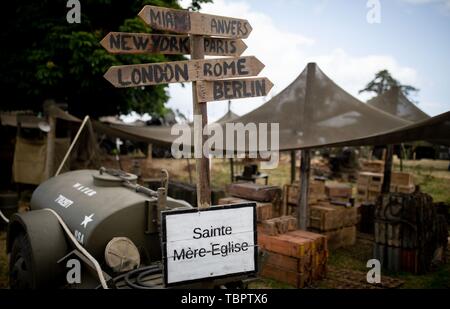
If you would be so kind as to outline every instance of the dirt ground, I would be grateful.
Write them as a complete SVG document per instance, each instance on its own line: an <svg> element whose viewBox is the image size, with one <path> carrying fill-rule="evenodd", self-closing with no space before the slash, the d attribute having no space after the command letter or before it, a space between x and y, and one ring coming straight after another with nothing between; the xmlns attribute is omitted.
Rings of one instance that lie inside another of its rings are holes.
<svg viewBox="0 0 450 309"><path fill-rule="evenodd" d="M423 160L419 161L403 161L403 169L414 174L416 184L420 185L422 191L431 195L435 201L440 201L450 203L450 173L447 169L449 161L442 161ZM367 271L365 265L366 261L371 258L372 246L366 241L358 241L356 245L349 248L343 248L330 253L329 266L333 269L339 269L348 270L354 277L359 272L364 275ZM195 183L195 161L190 159L189 166L187 160L154 159L150 161L141 161L141 171L147 178L160 178L160 168L166 168L169 172L171 179L189 182L190 178L188 173L190 165L192 179ZM421 276L415 276L408 274L400 274L392 275L393 278L403 281L402 288L450 288L450 266L448 262L431 273ZM230 169L228 160L214 160L211 172L212 187L223 188L230 182ZM290 182L290 165L288 156L281 156L280 165L277 169L266 171L269 175L269 184L281 186ZM7 275L7 263L5 233L0 231L0 288L7 288L8 284ZM292 288L270 280L259 280L250 286L254 288ZM334 280L330 274L328 279L317 283L314 287L319 288L338 288L344 286L340 280ZM131 162L124 162L124 169L131 172ZM394 170L399 170L399 163L397 159L394 163ZM115 162L110 162L110 167L117 167Z"/></svg>

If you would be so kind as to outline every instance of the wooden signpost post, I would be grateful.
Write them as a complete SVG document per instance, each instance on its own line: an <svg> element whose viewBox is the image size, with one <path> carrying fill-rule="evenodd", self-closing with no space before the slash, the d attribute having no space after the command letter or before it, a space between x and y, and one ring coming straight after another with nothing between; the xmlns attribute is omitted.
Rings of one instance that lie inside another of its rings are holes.
<svg viewBox="0 0 450 309"><path fill-rule="evenodd" d="M218 276L223 276L256 271L256 249L256 232L254 210L255 205L245 205L238 210L223 208L220 213L216 207L211 208L210 172L209 157L203 151L204 142L203 129L208 125L207 112L207 102L214 101L266 96L274 85L266 78L250 78L258 75L265 66L254 56L239 57L247 47L242 40L250 35L252 28L246 20L145 5L139 15L151 28L179 34L157 34L110 32L99 42L109 53L120 54L190 54L191 60L173 62L115 66L111 67L103 76L116 88L137 87L173 83L192 82L194 118L201 117L202 127L194 126L194 152L196 156L197 194L197 210L189 211L194 221L184 220L174 221L175 225L170 225L169 220L179 217L166 215L162 223L168 240L178 241L177 234L171 234L170 230L174 227L174 233L178 233L183 224L190 224L182 234L180 240L191 231L193 225L202 223L207 230L213 223L214 218L219 226L229 219L229 242L241 241L243 236L239 231L245 225L244 229L252 240L245 241L253 249L243 250L244 255L231 257L224 265L206 265L199 259L199 265L205 265L204 269L190 267L191 263L168 263L165 268L167 284ZM225 56L229 58L205 59L205 56ZM208 218L207 212L212 215L210 220L202 221L199 217ZM166 262L171 258L165 251ZM232 235L231 230L236 231L239 235ZM244 256L248 263L242 265ZM184 272L179 272L176 267L181 267ZM244 211L246 216L237 214Z"/></svg>

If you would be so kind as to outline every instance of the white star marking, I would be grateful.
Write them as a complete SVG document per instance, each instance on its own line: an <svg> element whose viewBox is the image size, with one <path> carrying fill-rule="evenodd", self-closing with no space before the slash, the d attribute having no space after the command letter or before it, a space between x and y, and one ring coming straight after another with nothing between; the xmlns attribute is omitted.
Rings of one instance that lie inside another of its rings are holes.
<svg viewBox="0 0 450 309"><path fill-rule="evenodd" d="M84 226L84 228L86 228L88 223L89 223L93 221L92 216L93 218L94 214L89 215L91 216L84 216L84 219L80 225Z"/></svg>

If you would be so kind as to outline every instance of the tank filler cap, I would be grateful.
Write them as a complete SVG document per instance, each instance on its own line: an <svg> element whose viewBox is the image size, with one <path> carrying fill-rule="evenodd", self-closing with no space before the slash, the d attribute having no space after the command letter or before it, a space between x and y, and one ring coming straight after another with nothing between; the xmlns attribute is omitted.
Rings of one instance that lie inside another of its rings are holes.
<svg viewBox="0 0 450 309"><path fill-rule="evenodd" d="M136 175L124 172L125 171L118 170L106 169L102 167L98 172L93 175L94 181L95 186L108 187L112 187L121 186L123 181L127 181L131 183L136 183L138 178Z"/></svg>
<svg viewBox="0 0 450 309"><path fill-rule="evenodd" d="M130 271L139 267L140 265L140 256L139 251L135 244L128 238L124 237L116 237L111 240L107 245L105 251L105 260L107 265L115 272L120 273Z"/></svg>

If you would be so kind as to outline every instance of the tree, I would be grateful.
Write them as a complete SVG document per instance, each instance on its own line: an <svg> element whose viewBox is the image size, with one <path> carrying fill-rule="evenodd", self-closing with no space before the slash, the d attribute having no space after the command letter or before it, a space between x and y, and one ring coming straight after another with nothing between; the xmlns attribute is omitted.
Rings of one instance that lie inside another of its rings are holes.
<svg viewBox="0 0 450 309"><path fill-rule="evenodd" d="M115 89L102 76L111 65L144 63L181 60L183 56L143 55L112 55L102 48L99 42L109 31L140 32L153 32L136 15L145 4L179 8L178 0L93 0L81 1L81 23L67 23L66 15L70 8L66 8L67 0L16 0L3 3L2 11L9 13L2 19L0 39L3 43L0 52L0 85L2 92L1 110L12 110L29 109L37 111L41 109L43 101L50 98L68 103L70 112L79 116L90 115L95 117L121 113L127 113L133 110L139 113L147 112L163 115L167 109L163 106L168 99L167 84L142 88ZM212 0L192 0L191 9L198 10L201 4Z"/></svg>
<svg viewBox="0 0 450 309"><path fill-rule="evenodd" d="M367 84L365 88L359 91L359 93L368 92L373 92L378 95L379 95L387 91L393 87L399 87L405 96L409 96L412 93L416 93L420 90L410 85L402 85L391 75L389 71L385 69L386 70L382 70L375 74L375 78Z"/></svg>

